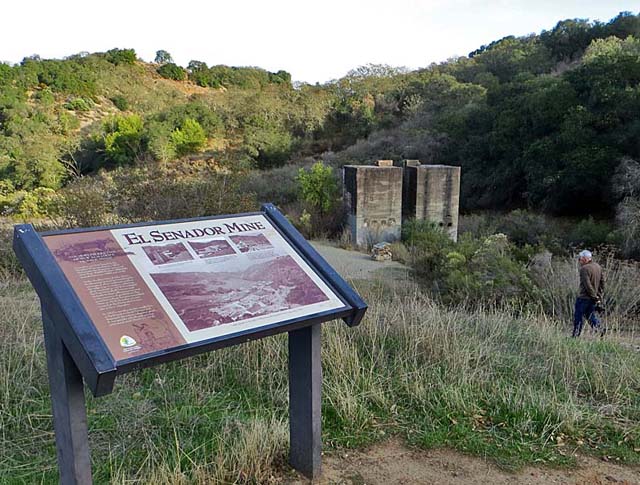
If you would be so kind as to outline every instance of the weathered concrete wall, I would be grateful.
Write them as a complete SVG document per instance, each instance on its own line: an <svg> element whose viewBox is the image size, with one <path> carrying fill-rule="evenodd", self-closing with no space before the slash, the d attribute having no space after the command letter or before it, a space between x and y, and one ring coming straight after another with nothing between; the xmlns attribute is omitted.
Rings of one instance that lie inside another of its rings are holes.
<svg viewBox="0 0 640 485"><path fill-rule="evenodd" d="M402 214L402 181L403 171L400 167L388 166L357 166L351 165L344 167L344 198L348 216L347 221L353 243L362 246L383 241L393 241L400 238Z"/></svg>
<svg viewBox="0 0 640 485"><path fill-rule="evenodd" d="M460 179L461 171L460 167L441 165L422 165L418 166L405 166L405 181L406 185L403 212L403 219L413 218L420 220L428 220L437 224L445 230L453 240L457 241L460 188Z"/></svg>

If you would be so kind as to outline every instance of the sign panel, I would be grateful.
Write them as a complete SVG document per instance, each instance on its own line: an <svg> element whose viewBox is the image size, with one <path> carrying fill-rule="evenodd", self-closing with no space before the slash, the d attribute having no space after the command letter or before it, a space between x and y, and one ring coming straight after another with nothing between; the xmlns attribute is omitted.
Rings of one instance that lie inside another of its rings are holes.
<svg viewBox="0 0 640 485"><path fill-rule="evenodd" d="M115 361L122 360L205 340L263 327L277 322L299 318L347 307L342 300L299 255L263 214L247 214L232 217L164 224L46 235L43 239L80 300Z"/></svg>

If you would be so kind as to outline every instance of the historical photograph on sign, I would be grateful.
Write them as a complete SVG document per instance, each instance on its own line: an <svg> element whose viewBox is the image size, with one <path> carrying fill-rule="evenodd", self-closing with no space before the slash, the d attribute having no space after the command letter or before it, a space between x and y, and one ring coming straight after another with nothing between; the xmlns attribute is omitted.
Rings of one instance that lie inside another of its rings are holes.
<svg viewBox="0 0 640 485"><path fill-rule="evenodd" d="M230 244L225 240L210 240L212 241L196 242L194 241L187 244L192 248L199 258L210 258L231 255L236 254L236 253Z"/></svg>
<svg viewBox="0 0 640 485"><path fill-rule="evenodd" d="M255 328L288 319L340 308L345 305L313 270L304 261L262 214L250 216L113 230L113 234L129 257L134 266L185 339L190 342Z"/></svg>
<svg viewBox="0 0 640 485"><path fill-rule="evenodd" d="M262 234L255 235L230 236L231 241L232 240L242 253L252 252L257 251L269 249L273 248L273 247L267 238Z"/></svg>
<svg viewBox="0 0 640 485"><path fill-rule="evenodd" d="M159 246L144 246L142 248L149 259L155 265L162 265L166 264L194 260L184 244L180 243L175 244L170 244Z"/></svg>
<svg viewBox="0 0 640 485"><path fill-rule="evenodd" d="M189 330L193 331L292 309L325 301L329 299L290 256L282 255L236 271L231 267L224 271L204 272L157 273L150 275Z"/></svg>

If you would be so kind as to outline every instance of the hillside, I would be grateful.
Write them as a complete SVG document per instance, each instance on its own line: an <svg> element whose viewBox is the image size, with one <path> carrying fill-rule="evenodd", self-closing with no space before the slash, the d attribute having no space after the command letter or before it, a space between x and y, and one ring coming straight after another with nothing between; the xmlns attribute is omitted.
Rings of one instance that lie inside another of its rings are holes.
<svg viewBox="0 0 640 485"><path fill-rule="evenodd" d="M322 158L327 164L364 163L380 158L418 158L424 162L458 164L463 166L462 204L464 210L532 208L558 214L611 216L630 191L612 182L613 177L626 180L637 166L634 161L640 159L640 122L640 16L625 11L607 23L578 19L561 21L554 27L537 35L503 38L462 57L414 71L371 65L355 69L343 78L321 85L292 84L288 72L271 73L259 68L212 66L194 60L185 68L175 65L167 51L159 51L155 64L142 63L131 49L113 49L105 53L79 54L60 60L44 60L34 56L15 66L0 64L0 207L5 214L38 216L53 210L47 195L83 175L121 167L140 167L148 163L167 166L200 160L231 173L299 166L305 157ZM296 199L296 194L286 193L282 200ZM282 182L291 183L290 172Z"/></svg>

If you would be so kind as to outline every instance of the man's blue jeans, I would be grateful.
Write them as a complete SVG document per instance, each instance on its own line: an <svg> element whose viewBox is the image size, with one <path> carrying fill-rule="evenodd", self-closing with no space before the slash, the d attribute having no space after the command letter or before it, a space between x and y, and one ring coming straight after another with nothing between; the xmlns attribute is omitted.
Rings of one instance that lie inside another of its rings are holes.
<svg viewBox="0 0 640 485"><path fill-rule="evenodd" d="M580 336L583 326L583 320L587 318L592 328L596 329L600 329L600 321L595 312L595 303L592 299L586 298L577 298L575 305L574 322L573 337Z"/></svg>

